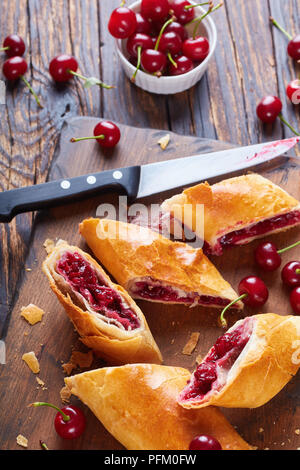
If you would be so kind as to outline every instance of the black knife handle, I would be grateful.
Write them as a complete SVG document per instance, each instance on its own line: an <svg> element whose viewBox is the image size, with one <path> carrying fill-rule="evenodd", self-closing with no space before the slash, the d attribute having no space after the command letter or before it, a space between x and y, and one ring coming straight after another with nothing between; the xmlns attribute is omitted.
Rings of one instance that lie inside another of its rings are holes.
<svg viewBox="0 0 300 470"><path fill-rule="evenodd" d="M136 198L138 192L141 169L139 165L125 168L110 170L86 175L73 178L67 178L55 181L2 192L0 194L0 222L10 222L14 216L20 213L48 208L89 197L102 193L112 189L119 193L126 193L128 198L132 199Z"/></svg>

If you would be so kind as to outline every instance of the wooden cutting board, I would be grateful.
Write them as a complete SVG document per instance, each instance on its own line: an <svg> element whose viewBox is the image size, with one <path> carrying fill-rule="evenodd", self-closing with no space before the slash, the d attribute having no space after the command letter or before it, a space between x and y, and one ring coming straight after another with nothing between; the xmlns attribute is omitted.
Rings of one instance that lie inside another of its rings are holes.
<svg viewBox="0 0 300 470"><path fill-rule="evenodd" d="M78 223L86 217L95 216L98 205L104 202L117 203L117 197L113 194L98 197L38 214L16 302L12 312L6 339L6 364L0 367L0 406L1 412L0 449L22 449L16 443L17 434L28 437L30 449L39 449L39 439L44 440L50 449L96 449L113 450L122 448L84 405L80 404L87 417L87 429L82 437L72 442L64 441L57 436L53 428L54 411L48 408L33 409L26 406L33 401L47 401L61 406L59 393L63 385L64 373L61 366L62 362L68 362L73 348L82 351L86 351L59 303L50 290L46 279L41 270L41 264L46 255L43 245L45 239L63 239L88 251L87 247L78 234ZM70 138L76 136L91 135L97 119L79 117L66 122L57 148L56 157L48 179L53 179L76 176L106 169L158 161L228 148L229 144L197 138L170 134L171 140L164 152L156 142L167 132L145 129L137 129L121 125L122 138L117 149L103 152L94 140L72 144ZM197 355L205 355L222 331L217 324L218 310L198 307L192 309L182 306L169 306L139 301L154 336L162 352L165 364L186 367L193 371ZM298 407L300 400L299 373L271 402L256 410L223 410L226 416L248 442L260 449L295 449L300 446L300 436L296 431L300 426L300 413ZM240 279L248 274L257 274L263 277L270 289L270 297L262 311L283 314L292 314L288 299L288 291L281 285L280 272L266 274L258 272L253 261L253 253L256 243L240 248L233 248L220 257L211 259L225 278L236 288ZM300 199L300 187L299 183L300 167L291 159L280 159L276 164L266 165L260 172ZM42 322L31 327L20 315L20 308L32 302L45 310L45 314ZM41 370L37 376L45 382L45 389L39 386L34 375L20 358L28 351L34 351L39 359ZM298 240L300 233L299 228L271 237L281 247ZM192 332L200 332L200 339L192 356L183 355L182 350ZM283 255L283 263L300 257L300 247ZM239 318L239 313L231 314L231 325ZM96 359L91 368L97 368L104 364ZM164 198L161 194L150 202L158 202ZM258 313L245 309L244 316ZM73 396L72 403L79 403Z"/></svg>

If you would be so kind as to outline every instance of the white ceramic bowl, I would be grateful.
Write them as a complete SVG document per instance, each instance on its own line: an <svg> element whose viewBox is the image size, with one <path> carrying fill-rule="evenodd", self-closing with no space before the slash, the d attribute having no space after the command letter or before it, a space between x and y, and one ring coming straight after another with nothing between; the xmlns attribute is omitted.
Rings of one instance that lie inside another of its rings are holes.
<svg viewBox="0 0 300 470"><path fill-rule="evenodd" d="M217 33L215 25L209 14L201 23L199 30L199 35L207 37L210 44L210 50L208 55L204 61L188 73L176 76L167 76L157 77L142 71L138 71L135 82L136 85L146 91L158 94L175 94L186 90L192 87L201 79L207 68L215 50L217 41ZM135 71L135 67L129 62L126 47L127 40L116 40L117 50L124 70L127 77L130 79ZM128 6L135 12L140 11L141 0L136 2ZM195 12L196 16L200 16L206 11L199 7L195 7ZM194 27L193 24L186 28L191 33ZM196 3L192 1L189 3Z"/></svg>

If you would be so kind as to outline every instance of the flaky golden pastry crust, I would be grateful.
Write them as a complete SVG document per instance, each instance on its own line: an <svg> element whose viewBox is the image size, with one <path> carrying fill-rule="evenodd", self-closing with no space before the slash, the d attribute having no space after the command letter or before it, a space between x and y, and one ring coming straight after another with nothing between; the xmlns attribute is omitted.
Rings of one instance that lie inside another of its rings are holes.
<svg viewBox="0 0 300 470"><path fill-rule="evenodd" d="M114 364L119 364L137 362L142 362L161 363L162 359L161 354L152 336L143 313L124 289L120 286L114 284L95 260L89 255L81 250L77 247L68 245L66 242L60 242L46 259L43 264L43 271L47 275L50 285L75 327L81 337L81 341L87 346L95 351L96 354L108 360ZM86 259L100 275L107 285L111 287L119 293L125 303L128 305L138 318L140 322L140 327L127 331L116 325L112 324L96 312L93 312L92 308L88 309L85 303L81 301L80 294L76 295L72 293L71 288L64 280L62 276L56 272L56 261L66 252L74 252L78 253Z"/></svg>
<svg viewBox="0 0 300 470"><path fill-rule="evenodd" d="M211 405L233 408L255 408L263 405L273 398L290 380L297 373L300 363L300 318L293 316L283 316L269 313L267 314L260 314L250 317L253 322L253 330L248 343L228 373L225 385L218 391L209 392L203 399L195 398L188 400L184 399L184 395L189 385L181 393L178 401L184 408L201 408ZM241 320L234 325L230 331L245 320Z"/></svg>
<svg viewBox="0 0 300 470"><path fill-rule="evenodd" d="M195 249L184 243L174 242L147 228L132 224L105 219L95 219L91 218L83 221L80 225L80 232L95 255L117 281L135 298L139 298L132 287L137 281L145 279L153 279L163 285L167 285L188 293L196 293L200 295L222 298L230 301L237 298L237 294L223 278L217 270L200 249ZM239 302L236 307L243 308L243 304Z"/></svg>
<svg viewBox="0 0 300 470"><path fill-rule="evenodd" d="M196 204L204 204L204 238L211 249L215 254L220 254L220 249L214 248L220 238L225 234L248 227L264 220L296 210L300 210L300 204L295 198L269 180L257 174L249 174L243 176L227 179L211 186L207 182L187 189L181 193L163 202L162 211L171 213L177 220L183 221L186 226L196 232L198 236L202 237L203 233L197 233ZM184 205L192 205L192 210L186 210L183 217L183 209ZM291 226L271 231L275 232L285 230ZM259 237L249 237L244 243Z"/></svg>
<svg viewBox="0 0 300 470"><path fill-rule="evenodd" d="M186 410L179 406L176 400L179 392L191 374L183 368L152 365L135 364L112 368L104 368L76 375L65 379L66 384L74 395L78 396L93 412L111 434L129 450L187 450L192 439L201 434L211 435L220 442L224 450L247 450L251 447L242 439L217 408L211 407L201 410Z"/></svg>

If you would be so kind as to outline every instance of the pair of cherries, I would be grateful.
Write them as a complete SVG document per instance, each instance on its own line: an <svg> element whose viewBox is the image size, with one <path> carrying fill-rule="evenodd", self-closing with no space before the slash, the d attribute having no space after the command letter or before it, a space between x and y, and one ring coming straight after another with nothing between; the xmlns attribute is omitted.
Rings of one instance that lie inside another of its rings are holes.
<svg viewBox="0 0 300 470"><path fill-rule="evenodd" d="M24 76L27 71L28 67L26 60L22 57L25 52L26 48L24 40L20 36L16 34L8 35L4 40L3 45L0 49L0 51L4 51L9 58L3 63L3 73L6 79L10 81L14 81L21 78L30 91L34 97L39 107L43 107L40 102L39 98L33 89L30 84Z"/></svg>
<svg viewBox="0 0 300 470"><path fill-rule="evenodd" d="M58 435L64 439L74 439L80 437L84 432L86 425L86 419L81 409L73 405L67 405L61 409L52 404L44 402L35 402L28 406L36 407L47 406L53 408L57 411L54 421L54 426ZM223 450L218 440L211 436L207 435L199 435L192 440L189 446L189 450ZM48 450L47 446L40 440L42 448Z"/></svg>
<svg viewBox="0 0 300 470"><path fill-rule="evenodd" d="M271 242L265 242L258 245L255 251L255 258L256 262L263 270L271 272L277 270L281 264L281 259L280 254L300 244L300 241L299 241L285 248L278 250L276 245ZM282 282L288 287L292 289L290 296L290 303L295 314L300 315L300 261L290 261L282 268L281 274Z"/></svg>
<svg viewBox="0 0 300 470"><path fill-rule="evenodd" d="M21 78L33 95L38 105L42 107L39 99L29 83L24 76L28 68L27 62L22 56L25 51L25 44L23 40L20 36L13 34L4 39L3 46L0 51L4 51L9 58L3 63L3 73L6 79L10 81L14 81ZM84 80L84 86L87 88L93 85L97 85L103 88L110 89L115 87L106 84L97 78L95 77L86 77L77 72L78 67L78 63L75 57L65 54L60 54L51 60L49 67L49 71L54 81L62 83L68 81L74 77Z"/></svg>
<svg viewBox="0 0 300 470"><path fill-rule="evenodd" d="M220 322L223 328L227 328L227 322L224 316L227 310L237 302L241 300L248 306L252 308L259 308L263 306L268 299L269 294L268 289L264 281L260 278L256 276L248 276L240 281L238 288L239 297L227 305L223 310L220 317ZM281 259L280 255L286 251L300 244L300 241L280 250L279 251L274 243L269 241L260 243L255 250L255 261L259 267L268 272L275 271L281 264ZM291 261L285 265L281 273L282 280L284 284L293 289L290 295L290 302L294 312L300 316L300 262L296 261Z"/></svg>
<svg viewBox="0 0 300 470"><path fill-rule="evenodd" d="M174 0L171 5L168 0L142 0L140 12L135 13L129 8L122 6L112 12L108 25L109 32L117 39L127 39L126 45L129 56L129 61L137 67L132 79L134 81L138 70L142 67L145 72L159 76L163 74L180 75L191 71L195 66L206 58L209 52L209 44L208 39L197 35L198 26L204 17L221 6L213 7L212 2L205 2L200 5L209 5L208 11L199 18L195 18L194 7L199 5L192 4L186 0ZM194 36L189 38L185 25L191 22L195 22Z"/></svg>
<svg viewBox="0 0 300 470"><path fill-rule="evenodd" d="M294 37L283 28L275 19L271 17L270 20L273 25L277 28L288 38L289 42L287 48L287 52L290 57L294 60L298 62L300 61L300 34L298 34ZM288 84L286 90L287 95L293 104L300 104L300 79L295 79Z"/></svg>
<svg viewBox="0 0 300 470"><path fill-rule="evenodd" d="M299 136L300 134L286 121L281 112L282 110L282 101L276 96L266 95L259 103L256 110L257 115L262 122L267 123L272 123L279 117L280 120L291 129L293 133ZM293 38L286 30L284 30L275 19L271 17L270 20L274 26L275 26L287 36L289 40L287 48L288 55L293 59L299 62L300 60L300 33ZM286 86L286 92L287 96L293 104L300 104L300 79L294 79Z"/></svg>

